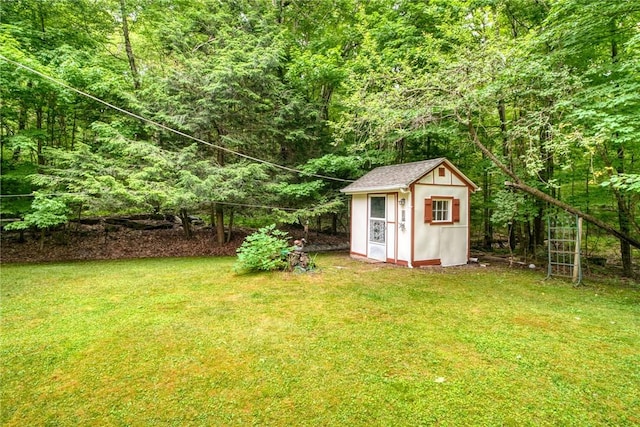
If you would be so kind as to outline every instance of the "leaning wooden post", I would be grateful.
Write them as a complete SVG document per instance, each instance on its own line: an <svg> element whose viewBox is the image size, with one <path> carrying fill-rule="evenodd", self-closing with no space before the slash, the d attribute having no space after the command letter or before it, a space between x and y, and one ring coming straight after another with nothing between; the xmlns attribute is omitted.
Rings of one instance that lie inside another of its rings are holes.
<svg viewBox="0 0 640 427"><path fill-rule="evenodd" d="M575 249L573 267L573 282L578 284L581 279L581 275L580 272L581 268L580 259L581 243L582 227L582 219L580 216L576 216L577 218L577 225L575 245Z"/></svg>

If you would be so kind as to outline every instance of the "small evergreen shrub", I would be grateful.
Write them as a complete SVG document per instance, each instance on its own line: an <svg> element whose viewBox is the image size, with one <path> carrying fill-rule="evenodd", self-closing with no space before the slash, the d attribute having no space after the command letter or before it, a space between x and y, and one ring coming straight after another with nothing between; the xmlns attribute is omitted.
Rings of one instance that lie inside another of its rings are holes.
<svg viewBox="0 0 640 427"><path fill-rule="evenodd" d="M288 267L287 256L289 252L288 236L287 233L276 229L274 224L260 229L258 231L248 236L237 251L238 258L234 266L234 271L239 272L251 272L264 271L283 270Z"/></svg>

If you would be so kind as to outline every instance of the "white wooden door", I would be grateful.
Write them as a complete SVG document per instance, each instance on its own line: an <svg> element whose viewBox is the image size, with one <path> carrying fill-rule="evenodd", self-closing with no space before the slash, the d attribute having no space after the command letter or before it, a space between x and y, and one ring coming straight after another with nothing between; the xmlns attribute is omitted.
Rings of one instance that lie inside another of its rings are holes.
<svg viewBox="0 0 640 427"><path fill-rule="evenodd" d="M368 241L368 258L370 258L382 261L386 261L387 249L386 204L387 204L386 196L369 196Z"/></svg>
<svg viewBox="0 0 640 427"><path fill-rule="evenodd" d="M387 206L387 213L386 222L387 220L386 234L387 250L386 255L387 261L395 262L397 259L397 219L397 209L396 194L388 194L386 202Z"/></svg>

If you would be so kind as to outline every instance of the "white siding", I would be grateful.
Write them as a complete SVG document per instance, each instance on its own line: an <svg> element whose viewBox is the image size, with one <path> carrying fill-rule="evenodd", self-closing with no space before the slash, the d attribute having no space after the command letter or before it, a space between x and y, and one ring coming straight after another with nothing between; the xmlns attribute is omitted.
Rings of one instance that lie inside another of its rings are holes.
<svg viewBox="0 0 640 427"><path fill-rule="evenodd" d="M396 216L397 210L397 199L395 194L387 194L387 251L386 256L387 260L391 260L395 262L396 256L396 244L397 220Z"/></svg>
<svg viewBox="0 0 640 427"><path fill-rule="evenodd" d="M467 264L468 259L467 245L468 237L468 226L447 226L445 227L440 227L440 257L442 266L450 266ZM451 244L451 242L456 242L455 244Z"/></svg>
<svg viewBox="0 0 640 427"><path fill-rule="evenodd" d="M368 204L367 195L356 194L352 196L351 227L351 252L356 254L367 255L367 243L368 239L367 235L368 213Z"/></svg>
<svg viewBox="0 0 640 427"><path fill-rule="evenodd" d="M420 184L443 185L464 186L468 185L464 181L454 174L445 164L436 168L416 182ZM444 168L445 172L445 176L440 176L439 169Z"/></svg>
<svg viewBox="0 0 640 427"><path fill-rule="evenodd" d="M434 184L434 179L433 172L431 172L427 174L419 180L416 182L419 184Z"/></svg>
<svg viewBox="0 0 640 427"><path fill-rule="evenodd" d="M452 174L451 179L451 184L455 186L466 186L466 184L463 180Z"/></svg>
<svg viewBox="0 0 640 427"><path fill-rule="evenodd" d="M405 204L404 208L398 206L398 224L402 224L402 212L404 209L405 219L404 223L405 225L404 230L399 226L398 228L397 245L397 259L400 261L409 262L411 258L411 234L412 230L411 223L411 211L412 207L411 202L411 193L400 193L399 198L405 198Z"/></svg>
<svg viewBox="0 0 640 427"><path fill-rule="evenodd" d="M441 260L442 265L455 265L466 264L468 252L468 227L469 223L468 212L468 188L448 185L415 185L415 203L414 258L416 262L424 261ZM454 224L438 225L424 223L424 199L439 196L452 197L460 200L460 221Z"/></svg>

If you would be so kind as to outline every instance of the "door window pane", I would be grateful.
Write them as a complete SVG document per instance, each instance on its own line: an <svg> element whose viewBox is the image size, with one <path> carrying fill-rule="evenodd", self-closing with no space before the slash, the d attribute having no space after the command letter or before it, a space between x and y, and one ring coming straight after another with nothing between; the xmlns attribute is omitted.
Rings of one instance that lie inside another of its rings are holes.
<svg viewBox="0 0 640 427"><path fill-rule="evenodd" d="M370 222L369 238L370 242L379 243L385 243L385 220L379 220L371 219Z"/></svg>
<svg viewBox="0 0 640 427"><path fill-rule="evenodd" d="M370 218L386 218L385 211L385 205L386 197L370 197Z"/></svg>

